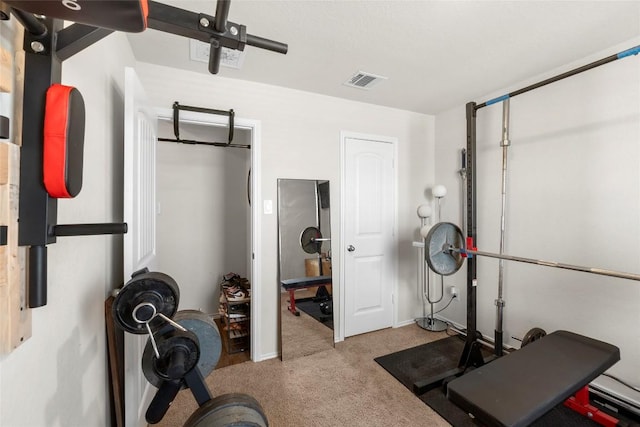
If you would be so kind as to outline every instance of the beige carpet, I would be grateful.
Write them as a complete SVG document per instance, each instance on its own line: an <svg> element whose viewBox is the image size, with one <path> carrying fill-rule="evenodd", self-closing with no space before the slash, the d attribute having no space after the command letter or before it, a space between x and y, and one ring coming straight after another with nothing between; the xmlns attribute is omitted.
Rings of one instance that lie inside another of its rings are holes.
<svg viewBox="0 0 640 427"><path fill-rule="evenodd" d="M332 349L288 361L276 359L256 363L248 362L214 370L206 380L213 396L233 392L250 394L260 402L272 427L314 427L373 426L377 427L396 426L448 426L450 425L375 362L373 358L445 337L445 333L434 333L423 330L414 324L400 328L384 330L349 338ZM182 390L159 426L182 426L192 412L198 408L190 390Z"/></svg>
<svg viewBox="0 0 640 427"><path fill-rule="evenodd" d="M281 300L280 320L281 328L281 338L282 342L281 353L282 360L291 360L299 357L308 356L318 352L325 351L333 348L334 338L332 330L303 311L298 309L300 316L295 316L287 309L289 297L289 293L281 293ZM308 296L313 297L315 294L306 295L298 291L295 298L300 299Z"/></svg>

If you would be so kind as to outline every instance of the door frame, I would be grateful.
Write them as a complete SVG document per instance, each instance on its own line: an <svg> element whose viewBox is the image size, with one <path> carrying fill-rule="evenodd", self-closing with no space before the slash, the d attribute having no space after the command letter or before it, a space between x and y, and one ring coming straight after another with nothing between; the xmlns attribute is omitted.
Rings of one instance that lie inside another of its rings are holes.
<svg viewBox="0 0 640 427"><path fill-rule="evenodd" d="M261 122L257 120L236 117L234 119L234 128L251 130L251 177L250 181L251 201L251 250L247 255L251 260L251 291L250 352L251 360L255 362L265 360L260 343L262 319L261 314L261 257L259 249L261 245L261 211L258 202L262 200L260 179L261 173ZM180 111L180 122L228 127L228 118L205 113L186 111ZM173 121L173 110L165 108L156 108L157 119Z"/></svg>
<svg viewBox="0 0 640 427"><path fill-rule="evenodd" d="M340 342L345 340L345 323L346 319L345 308L345 281L346 240L345 236L346 216L345 212L346 200L346 139L355 139L392 144L394 160L392 175L394 181L392 185L393 191L392 197L393 211L392 238L394 247L398 248L398 170L397 166L398 152L398 138L347 131L340 131L340 168L341 172L340 191L340 234L339 241L340 247L338 252L340 265L339 282L339 313L338 326L335 341ZM397 251L393 251L391 264L392 290L392 327L396 327L398 323L398 309L397 304L398 284L397 280L398 262Z"/></svg>
<svg viewBox="0 0 640 427"><path fill-rule="evenodd" d="M123 219L129 224L129 232L123 236L123 270L122 285L128 283L131 274L144 266L153 269L156 256L156 220L153 206L156 202L156 186L155 161L157 130L157 121L154 110L150 105L146 92L134 68L124 67L124 83L123 182ZM151 385L144 377L140 361L144 350L145 335L124 333L124 387L125 425L146 426L145 413L155 394ZM147 217L139 210L140 205L133 199L143 180L147 183L146 179L141 178L141 171L136 167L150 156L153 157L154 162L149 170L152 176L150 185L152 197ZM153 134L151 139L145 139L152 149L153 153L142 149L138 117L141 111L148 121L152 122ZM139 231L147 225L147 220L151 221L152 237L151 245L140 259Z"/></svg>

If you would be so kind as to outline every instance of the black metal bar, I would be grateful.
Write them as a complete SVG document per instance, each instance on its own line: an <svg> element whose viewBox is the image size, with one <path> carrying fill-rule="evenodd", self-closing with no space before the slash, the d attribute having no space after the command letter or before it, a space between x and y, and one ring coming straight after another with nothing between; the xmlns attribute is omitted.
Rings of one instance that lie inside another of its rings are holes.
<svg viewBox="0 0 640 427"><path fill-rule="evenodd" d="M151 424L155 424L160 422L164 416L183 385L182 381L163 381L151 402L145 414L146 421Z"/></svg>
<svg viewBox="0 0 640 427"><path fill-rule="evenodd" d="M198 26L199 20L199 14L168 5L149 0L148 8L147 24L149 28L202 41L208 43L209 35L200 31Z"/></svg>
<svg viewBox="0 0 640 427"><path fill-rule="evenodd" d="M127 233L128 227L126 223L101 223L97 224L80 224L58 225L53 226L51 232L54 235L59 237L64 236L79 236L98 235L121 234Z"/></svg>
<svg viewBox="0 0 640 427"><path fill-rule="evenodd" d="M279 42L248 34L246 36L246 44L250 46L256 47L278 53L285 54L288 52L288 45L284 43Z"/></svg>
<svg viewBox="0 0 640 427"><path fill-rule="evenodd" d="M44 49L43 53L35 53L31 48L32 38L25 32L25 50L24 83L23 108L24 125L22 127L22 142L20 164L19 224L18 245L23 246L42 246L55 242L55 236L50 236L47 228L57 222L57 199L50 198L43 184L43 160L44 118L46 93L51 84L61 80L61 63L57 57L51 53L52 39L62 26L62 21L46 19L49 30L47 36L39 40L42 44Z"/></svg>
<svg viewBox="0 0 640 427"><path fill-rule="evenodd" d="M203 142L191 140L181 140L179 136L179 110L211 114L224 115L229 117L229 130L228 143L222 145L230 145L233 140L235 119L235 113L233 109L227 110L229 111L199 107L181 105L176 101L173 105L173 120L174 134L176 138L175 140L163 138L158 138L159 141L182 142L189 144L199 144L221 146L222 143L214 142ZM244 145L235 145L239 148L250 148L250 146Z"/></svg>
<svg viewBox="0 0 640 427"><path fill-rule="evenodd" d="M476 110L505 100L530 91L564 79L600 66L628 56L637 55L640 51L640 45L626 50L591 63L560 74L556 76L549 78L499 97L487 101L476 106Z"/></svg>
<svg viewBox="0 0 640 427"><path fill-rule="evenodd" d="M34 308L41 307L47 304L47 247L43 245L41 246L31 246L28 251L28 273L27 277L28 285L28 300L29 308Z"/></svg>
<svg viewBox="0 0 640 427"><path fill-rule="evenodd" d="M180 110L186 111L206 113L212 114L223 115L227 116L231 115L230 111L207 108L182 105L177 102L173 103L173 108Z"/></svg>
<svg viewBox="0 0 640 427"><path fill-rule="evenodd" d="M464 369L460 368L456 368L443 372L437 375L420 380L413 383L412 387L412 391L418 396L423 394L433 389L440 387L444 381L452 377L456 377L461 375L464 373Z"/></svg>
<svg viewBox="0 0 640 427"><path fill-rule="evenodd" d="M173 105L173 125L174 135L177 141L180 139L179 132L179 110L180 110L178 102L176 100Z"/></svg>
<svg viewBox="0 0 640 427"><path fill-rule="evenodd" d="M149 12L147 19L147 24L149 28L201 41L209 44L212 36L217 39L221 46L242 51L245 44L279 53L286 54L288 49L287 44L252 35L246 33L246 27L228 20L224 33L217 32L213 26L206 27L201 25L201 18L205 18L210 23L215 22L215 17L208 15L195 13L154 1L148 1Z"/></svg>
<svg viewBox="0 0 640 427"><path fill-rule="evenodd" d="M466 105L467 137L467 145L466 149L467 157L467 237L473 239L474 245L477 244L477 210L476 195L477 187L476 166L477 162L476 143L476 108L475 104L471 102ZM476 317L476 295L477 261L475 258L470 258L467 264L467 334L467 341L471 340L475 340L475 334L477 330Z"/></svg>
<svg viewBox="0 0 640 427"><path fill-rule="evenodd" d="M222 48L213 38L210 43L209 62L208 67L208 71L212 74L217 74L219 71L221 62Z"/></svg>
<svg viewBox="0 0 640 427"><path fill-rule="evenodd" d="M475 245L477 237L477 226L476 222L477 216L476 191L477 187L476 166L476 104L472 102L466 104L466 120L467 132L466 161L467 169L466 173L467 181L466 195L467 217L467 237L472 239ZM476 291L477 277L477 264L476 257L468 258L467 267L467 333L465 345L458 367L467 366L478 366L484 363L483 359L476 342L478 337L477 324L477 295Z"/></svg>
<svg viewBox="0 0 640 427"><path fill-rule="evenodd" d="M244 41L239 37L242 33L239 29L242 25L228 21L227 28L235 28L235 36L231 31L217 32L214 28L215 17L213 16L189 11L154 1L148 1L148 11L147 24L149 28L201 41L209 44L211 37L214 37L223 46L233 49L244 50ZM203 21L206 25L202 25Z"/></svg>
<svg viewBox="0 0 640 427"><path fill-rule="evenodd" d="M229 130L228 143L231 144L233 140L234 133L235 113L233 109L229 109Z"/></svg>
<svg viewBox="0 0 640 427"><path fill-rule="evenodd" d="M23 26L28 33L35 37L43 37L48 33L47 25L37 18L31 13L15 8L11 8L11 12L16 18Z"/></svg>
<svg viewBox="0 0 640 427"><path fill-rule="evenodd" d="M199 368L196 366L190 371L185 375L184 380L187 385L190 389L199 406L201 406L212 399L210 392L203 378Z"/></svg>
<svg viewBox="0 0 640 427"><path fill-rule="evenodd" d="M226 30L227 20L230 8L230 0L218 0L217 2L215 16L214 24L214 28L217 32L224 33Z"/></svg>
<svg viewBox="0 0 640 427"><path fill-rule="evenodd" d="M0 245L2 246L7 245L8 240L7 230L8 232L8 226L4 225L0 226Z"/></svg>
<svg viewBox="0 0 640 427"><path fill-rule="evenodd" d="M24 83L22 141L20 167L19 221L18 242L19 246L27 246L28 270L27 283L29 308L45 306L47 302L47 244L56 242L55 236L50 236L47 228L57 222L57 199L50 198L43 184L43 133L46 92L52 83L61 82L61 61L53 54L54 40L58 31L62 29L62 20L44 19L43 23L47 29L45 36L33 36L26 30L24 38L25 61L24 70ZM40 48L42 52L34 52L32 42Z"/></svg>
<svg viewBox="0 0 640 427"><path fill-rule="evenodd" d="M61 61L65 60L88 47L112 33L113 30L95 27L78 23L75 23L57 32L56 54Z"/></svg>
<svg viewBox="0 0 640 427"><path fill-rule="evenodd" d="M239 148L250 149L251 147L250 145L242 144L231 144L219 142L211 142L191 140L178 139L164 138L158 138L157 141L169 142L173 142L186 144L191 145L206 145L219 147L234 148Z"/></svg>

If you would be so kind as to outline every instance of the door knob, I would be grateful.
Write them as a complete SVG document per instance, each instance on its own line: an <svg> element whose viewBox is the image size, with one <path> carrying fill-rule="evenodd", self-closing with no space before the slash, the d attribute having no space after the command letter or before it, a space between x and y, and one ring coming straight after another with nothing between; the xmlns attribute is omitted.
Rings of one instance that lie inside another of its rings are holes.
<svg viewBox="0 0 640 427"><path fill-rule="evenodd" d="M348 251L351 252L355 251L355 247L353 245L349 245L347 248Z"/></svg>

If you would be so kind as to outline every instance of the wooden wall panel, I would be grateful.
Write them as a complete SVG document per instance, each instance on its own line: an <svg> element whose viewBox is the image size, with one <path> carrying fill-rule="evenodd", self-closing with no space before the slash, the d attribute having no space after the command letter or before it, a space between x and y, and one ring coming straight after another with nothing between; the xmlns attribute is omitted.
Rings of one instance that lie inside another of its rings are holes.
<svg viewBox="0 0 640 427"><path fill-rule="evenodd" d="M9 142L0 142L0 225L7 226L7 244L0 246L0 354L8 353L25 341L31 336L31 313L26 304L25 265L25 249L18 247L18 204L19 170L19 157L20 151L18 146Z"/></svg>

